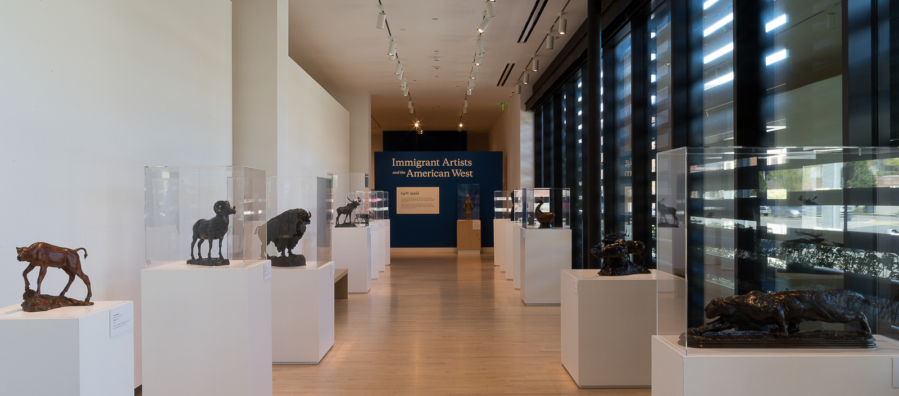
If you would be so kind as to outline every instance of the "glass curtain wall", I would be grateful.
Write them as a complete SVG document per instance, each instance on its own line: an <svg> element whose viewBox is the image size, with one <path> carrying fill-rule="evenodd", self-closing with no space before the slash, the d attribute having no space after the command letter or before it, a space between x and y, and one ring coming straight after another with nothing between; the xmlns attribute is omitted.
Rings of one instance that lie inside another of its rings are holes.
<svg viewBox="0 0 899 396"><path fill-rule="evenodd" d="M542 103L535 107L535 128L534 147L536 187L559 188L570 188L574 193L570 205L574 213L571 220L572 238L572 268L582 268L584 264L584 199L585 180L583 138L584 104L583 70L578 68L549 94Z"/></svg>
<svg viewBox="0 0 899 396"><path fill-rule="evenodd" d="M701 125L701 141L692 141L689 145L710 147L719 146L732 146L734 138L734 28L734 13L733 0L693 0L692 7L701 8L700 19L692 21L693 37L701 37L700 53L693 57L694 61L701 64L702 74L702 81L697 81L694 90L701 92L702 102L702 111L696 127Z"/></svg>
<svg viewBox="0 0 899 396"><path fill-rule="evenodd" d="M664 151L672 149L672 124L671 120L672 104L671 89L672 81L671 64L672 60L671 45L672 36L670 7L667 1L656 1L651 4L652 9L647 26L647 48L648 70L647 95L649 99L648 124L649 128L646 142L650 161L648 182L650 182L650 201L651 238L646 245L650 252L653 262L657 256L656 245L657 233L655 228L657 211L656 204L657 173L656 166L656 155L658 151Z"/></svg>
<svg viewBox="0 0 899 396"><path fill-rule="evenodd" d="M616 228L614 231L633 235L633 227L632 144L633 121L632 68L631 35L627 34L615 47L615 90L614 94L615 136L615 187Z"/></svg>

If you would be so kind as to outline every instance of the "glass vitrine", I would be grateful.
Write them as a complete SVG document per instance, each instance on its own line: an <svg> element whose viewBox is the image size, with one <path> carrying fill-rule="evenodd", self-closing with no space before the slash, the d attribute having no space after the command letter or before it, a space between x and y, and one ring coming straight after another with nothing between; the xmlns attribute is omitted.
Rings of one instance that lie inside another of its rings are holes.
<svg viewBox="0 0 899 396"><path fill-rule="evenodd" d="M479 184L457 184L457 220L480 220L480 195Z"/></svg>
<svg viewBox="0 0 899 396"><path fill-rule="evenodd" d="M522 228L529 228L546 229L561 228L566 229L570 228L570 204L571 200L569 188L523 188L522 192L521 211L519 215L521 219Z"/></svg>

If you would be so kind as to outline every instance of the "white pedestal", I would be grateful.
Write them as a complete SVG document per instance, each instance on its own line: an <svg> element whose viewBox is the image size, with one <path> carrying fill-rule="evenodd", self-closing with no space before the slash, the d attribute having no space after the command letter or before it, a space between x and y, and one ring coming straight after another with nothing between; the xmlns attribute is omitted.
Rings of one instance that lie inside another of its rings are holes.
<svg viewBox="0 0 899 396"><path fill-rule="evenodd" d="M131 312L131 325L133 326L133 304L129 301L96 301L93 306L68 307L42 312L23 312L19 304L0 309L0 395L33 396L56 395L128 395L134 393L134 341L133 330L128 330L111 338L110 319L110 310Z"/></svg>
<svg viewBox="0 0 899 396"><path fill-rule="evenodd" d="M348 287L349 293L368 293L371 287L372 272L372 262L371 255L372 235L370 227L334 227L332 231L332 258L337 268L348 268Z"/></svg>
<svg viewBox="0 0 899 396"><path fill-rule="evenodd" d="M877 348L869 350L865 349L726 349L690 348L688 354L684 354L684 347L676 346L677 336L652 336L652 387L654 396L718 396L724 394L735 396L781 395L857 395L874 396L899 395L899 373L894 373L899 367L899 342L875 334Z"/></svg>
<svg viewBox="0 0 899 396"><path fill-rule="evenodd" d="M521 238L520 279L520 293L522 301L527 305L538 305L561 304L560 280L561 270L571 269L571 230L562 228L548 229L528 228L530 229L520 229Z"/></svg>
<svg viewBox="0 0 899 396"><path fill-rule="evenodd" d="M385 225L385 234L384 232L385 240L385 266L390 264L390 258L391 250L390 239L391 241L390 235L391 231L390 224L390 219L386 219L381 221L383 221Z"/></svg>
<svg viewBox="0 0 899 396"><path fill-rule="evenodd" d="M271 269L269 261L232 261L231 265L220 267L189 266L183 262L175 262L142 270L141 278L143 369L143 394L148 396L165 395L271 395L272 388L272 282L264 276Z"/></svg>
<svg viewBox="0 0 899 396"><path fill-rule="evenodd" d="M505 251L503 245L504 240L502 227L505 220L501 219L493 219L494 231L493 235L494 249L494 266L500 266L501 271L502 269L501 263L504 258Z"/></svg>
<svg viewBox="0 0 899 396"><path fill-rule="evenodd" d="M385 271L386 267L384 260L384 228L382 223L378 222L373 222L370 227L371 229L371 263L372 267L371 272L371 279L375 280L379 278L379 272Z"/></svg>
<svg viewBox="0 0 899 396"><path fill-rule="evenodd" d="M307 262L306 267L293 267L289 268L273 267L272 290L272 330L273 362L283 364L318 364L334 344L334 262Z"/></svg>
<svg viewBox="0 0 899 396"><path fill-rule="evenodd" d="M511 238L511 261L507 267L506 276L506 280L513 280L513 288L517 290L520 289L520 270L522 246L521 241L521 225L517 223L513 223L509 233Z"/></svg>
<svg viewBox="0 0 899 396"><path fill-rule="evenodd" d="M579 388L648 388L651 384L652 353L650 339L656 332L656 273L624 276L597 276L597 269L587 270L561 270L561 361Z"/></svg>

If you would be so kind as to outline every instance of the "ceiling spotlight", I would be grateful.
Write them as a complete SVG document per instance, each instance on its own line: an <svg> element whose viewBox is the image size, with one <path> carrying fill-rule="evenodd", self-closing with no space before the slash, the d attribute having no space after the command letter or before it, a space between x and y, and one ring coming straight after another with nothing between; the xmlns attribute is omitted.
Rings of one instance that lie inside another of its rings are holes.
<svg viewBox="0 0 899 396"><path fill-rule="evenodd" d="M467 107L463 107L462 112L463 114L467 113Z"/></svg>
<svg viewBox="0 0 899 396"><path fill-rule="evenodd" d="M521 86L520 84L516 84L516 86L515 93L517 94L521 94Z"/></svg>
<svg viewBox="0 0 899 396"><path fill-rule="evenodd" d="M394 54L389 56L389 60L393 61L397 60L396 55L397 54Z"/></svg>
<svg viewBox="0 0 899 396"><path fill-rule="evenodd" d="M403 91L403 96L408 96L409 92L409 88L410 87L406 86Z"/></svg>
<svg viewBox="0 0 899 396"><path fill-rule="evenodd" d="M466 99L468 98L464 99L464 103L463 106L466 107L468 106L468 99Z"/></svg>
<svg viewBox="0 0 899 396"><path fill-rule="evenodd" d="M550 34L548 36L547 34L546 45L546 49L548 50L552 50L553 48L553 44L554 38L555 37Z"/></svg>
<svg viewBox="0 0 899 396"><path fill-rule="evenodd" d="M474 69L475 73L479 73L479 67L477 63L474 65Z"/></svg>
<svg viewBox="0 0 899 396"><path fill-rule="evenodd" d="M397 65L395 69L395 74L400 74L401 70L402 70L402 66L401 62L397 62Z"/></svg>
<svg viewBox="0 0 899 396"><path fill-rule="evenodd" d="M411 109L413 108L413 104L411 100L412 99L408 100L408 108Z"/></svg>
<svg viewBox="0 0 899 396"><path fill-rule="evenodd" d="M418 123L420 122L416 121L415 120L414 125L417 129L418 128L420 124Z"/></svg>
<svg viewBox="0 0 899 396"><path fill-rule="evenodd" d="M565 35L567 30L567 19L561 16L561 13L560 15L559 26L558 31L560 35Z"/></svg>
<svg viewBox="0 0 899 396"><path fill-rule="evenodd" d="M486 1L486 13L488 18L492 18L496 16L495 7L495 2L490 1Z"/></svg>
<svg viewBox="0 0 899 396"><path fill-rule="evenodd" d="M397 80L402 80L404 73L405 72L401 69L399 74L397 76Z"/></svg>
<svg viewBox="0 0 899 396"><path fill-rule="evenodd" d="M535 72L539 71L538 70L538 61L536 58L532 58L532 63L531 61L532 66L532 70Z"/></svg>
<svg viewBox="0 0 899 396"><path fill-rule="evenodd" d="M476 57L475 61L475 65L478 66L479 66L481 62L480 63L480 58L478 58Z"/></svg>
<svg viewBox="0 0 899 396"><path fill-rule="evenodd" d="M525 73L522 78L522 82L525 86L526 85L528 84L529 74Z"/></svg>
<svg viewBox="0 0 899 396"><path fill-rule="evenodd" d="M410 113L414 113L414 109L413 107L409 107L409 111Z"/></svg>
<svg viewBox="0 0 899 396"><path fill-rule="evenodd" d="M472 88L468 88L467 91L467 95L469 95L469 97L472 93Z"/></svg>
<svg viewBox="0 0 899 396"><path fill-rule="evenodd" d="M395 56L396 50L396 45L395 41L391 38L388 51L388 55L391 56Z"/></svg>
<svg viewBox="0 0 899 396"><path fill-rule="evenodd" d="M482 21L477 29L479 33L484 33L486 29L490 22L490 19L488 18L483 18Z"/></svg>
<svg viewBox="0 0 899 396"><path fill-rule="evenodd" d="M463 126L463 125L461 122L459 125L459 128L462 128Z"/></svg>
<svg viewBox="0 0 899 396"><path fill-rule="evenodd" d="M477 40L477 49L479 54L483 54L485 52L483 44L481 37L480 36ZM489 21L490 20L485 19L485 21Z"/></svg>
<svg viewBox="0 0 899 396"><path fill-rule="evenodd" d="M384 29L386 20L386 15L384 11L383 6L380 6L381 10L378 16L378 20L376 26L377 29Z"/></svg>
<svg viewBox="0 0 899 396"><path fill-rule="evenodd" d="M470 77L473 80L477 78L477 74L479 73L473 72Z"/></svg>

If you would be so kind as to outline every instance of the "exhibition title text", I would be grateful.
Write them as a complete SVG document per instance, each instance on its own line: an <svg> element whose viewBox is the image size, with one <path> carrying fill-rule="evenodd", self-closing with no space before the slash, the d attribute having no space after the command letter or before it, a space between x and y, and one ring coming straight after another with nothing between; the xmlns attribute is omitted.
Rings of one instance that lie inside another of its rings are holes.
<svg viewBox="0 0 899 396"><path fill-rule="evenodd" d="M392 172L395 174L405 175L407 177L473 177L473 170L451 169L447 171L439 170L414 170L410 168L421 169L424 167L469 167L473 166L472 160L452 159L445 158L441 161L440 159L428 160L420 160L416 159L408 160L398 160L392 157L392 166L399 167L409 168L408 170L400 170Z"/></svg>

